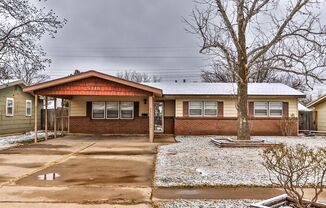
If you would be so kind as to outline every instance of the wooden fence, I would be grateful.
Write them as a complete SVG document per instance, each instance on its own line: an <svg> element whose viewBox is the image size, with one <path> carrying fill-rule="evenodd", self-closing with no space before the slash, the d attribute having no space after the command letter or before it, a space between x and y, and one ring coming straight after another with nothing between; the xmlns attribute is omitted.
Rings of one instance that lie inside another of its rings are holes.
<svg viewBox="0 0 326 208"><path fill-rule="evenodd" d="M302 131L316 131L317 129L317 120L316 122L317 116L317 111L299 111L299 130Z"/></svg>
<svg viewBox="0 0 326 208"><path fill-rule="evenodd" d="M63 123L64 131L67 131L68 129L68 109L64 108L63 111L63 117L61 117L61 108L59 108L55 111L54 109L48 109L48 130L54 130L54 116L56 112L57 122L57 130L61 130L61 122L63 119ZM41 129L44 130L45 128L45 109L42 109L41 112Z"/></svg>

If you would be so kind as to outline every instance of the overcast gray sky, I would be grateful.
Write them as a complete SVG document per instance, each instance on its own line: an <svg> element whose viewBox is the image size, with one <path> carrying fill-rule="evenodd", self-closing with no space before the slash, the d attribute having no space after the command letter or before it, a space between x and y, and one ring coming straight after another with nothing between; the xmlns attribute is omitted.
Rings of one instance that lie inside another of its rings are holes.
<svg viewBox="0 0 326 208"><path fill-rule="evenodd" d="M187 26L183 21L183 17L188 17L195 4L190 0L77 0L47 0L46 6L55 10L59 16L68 20L64 28L59 31L55 39L45 38L42 44L53 62L47 70L52 79L67 75L77 69L84 71L92 69L115 75L118 71L129 70L135 70L161 76L163 80L185 79L189 80L200 80L200 70L210 63L209 57L199 54L200 41L194 36L183 29Z"/></svg>

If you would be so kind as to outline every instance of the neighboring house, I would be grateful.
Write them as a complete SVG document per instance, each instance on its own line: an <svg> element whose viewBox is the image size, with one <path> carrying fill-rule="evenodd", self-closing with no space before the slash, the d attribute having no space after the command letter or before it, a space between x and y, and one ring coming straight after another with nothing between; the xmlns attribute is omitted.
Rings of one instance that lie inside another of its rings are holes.
<svg viewBox="0 0 326 208"><path fill-rule="evenodd" d="M313 101L307 105L308 108L317 112L316 119L317 132L318 131L326 131L326 95L323 96L319 98L314 101Z"/></svg>
<svg viewBox="0 0 326 208"><path fill-rule="evenodd" d="M23 133L34 129L34 96L28 93L23 92L22 88L26 86L25 82L21 80L1 80L0 83L0 134L6 134Z"/></svg>
<svg viewBox="0 0 326 208"><path fill-rule="evenodd" d="M71 133L110 134L149 134L151 140L154 134L197 135L236 135L237 130L236 85L231 83L149 83L145 84L135 83L112 76L94 71L89 71L80 74L62 78L28 87L24 91L39 95L69 99L71 103L69 125ZM304 94L283 84L251 83L249 87L249 112L251 131L252 135L282 135L280 124L285 117L293 116L298 118L298 98L305 97ZM297 135L298 129L296 125L292 135Z"/></svg>

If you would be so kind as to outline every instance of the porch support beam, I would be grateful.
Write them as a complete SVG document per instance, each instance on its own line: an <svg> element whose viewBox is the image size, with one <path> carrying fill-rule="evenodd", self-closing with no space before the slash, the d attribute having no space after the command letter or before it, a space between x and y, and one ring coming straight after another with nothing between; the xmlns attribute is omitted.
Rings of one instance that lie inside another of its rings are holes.
<svg viewBox="0 0 326 208"><path fill-rule="evenodd" d="M37 127L38 123L38 95L36 94L35 93L34 100L35 98L34 103L34 107L35 105L34 112L34 135L35 133L34 138L34 143L37 143L37 137L38 125Z"/></svg>
<svg viewBox="0 0 326 208"><path fill-rule="evenodd" d="M48 140L48 98L49 97L45 96L45 140Z"/></svg>
<svg viewBox="0 0 326 208"><path fill-rule="evenodd" d="M64 114L63 116L64 108L64 100L62 97L61 102L61 135L63 138L64 134Z"/></svg>
<svg viewBox="0 0 326 208"><path fill-rule="evenodd" d="M151 144L154 140L154 98L153 96L149 96L149 142L151 142Z"/></svg>
<svg viewBox="0 0 326 208"><path fill-rule="evenodd" d="M57 136L56 132L57 130L57 117L56 115L57 111L56 113L57 109L57 101L56 103L57 99L55 97L54 99L54 117L53 115L54 123L54 138L58 137Z"/></svg>
<svg viewBox="0 0 326 208"><path fill-rule="evenodd" d="M68 124L67 128L68 134L70 133L70 121L71 107L71 101L69 98L68 105L69 105L68 108L68 123L67 126Z"/></svg>

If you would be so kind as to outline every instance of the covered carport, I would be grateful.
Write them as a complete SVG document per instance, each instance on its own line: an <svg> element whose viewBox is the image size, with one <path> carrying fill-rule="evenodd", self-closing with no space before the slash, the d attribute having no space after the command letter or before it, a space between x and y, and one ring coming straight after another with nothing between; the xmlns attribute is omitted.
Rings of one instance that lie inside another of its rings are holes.
<svg viewBox="0 0 326 208"><path fill-rule="evenodd" d="M156 88L122 79L95 71L90 71L79 74L65 77L38 84L24 88L24 92L34 93L36 101L40 95L45 97L46 103L49 98L53 98L55 102L54 107L56 108L56 99L62 99L62 103L69 101L68 120L68 133L87 133L92 134L96 133L103 134L135 134L144 133L148 134L149 140L152 143L154 139L154 101L156 97L162 96L162 91ZM48 117L46 109L45 118L45 124L46 140L48 137L48 132L47 121ZM37 141L37 119L35 120L35 144ZM57 126L54 124L54 132L57 132ZM34 109L37 109L37 101L35 104ZM38 113L37 111L34 111L36 118Z"/></svg>

